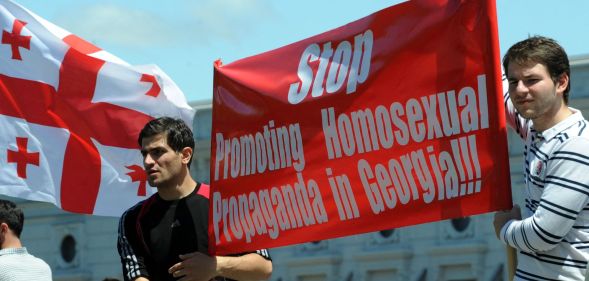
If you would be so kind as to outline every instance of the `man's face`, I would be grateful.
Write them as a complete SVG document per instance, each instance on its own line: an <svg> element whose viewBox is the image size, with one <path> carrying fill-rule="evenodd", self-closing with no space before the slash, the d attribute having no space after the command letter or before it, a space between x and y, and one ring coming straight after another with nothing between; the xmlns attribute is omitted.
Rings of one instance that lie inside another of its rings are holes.
<svg viewBox="0 0 589 281"><path fill-rule="evenodd" d="M159 188L173 185L178 181L178 177L183 173L183 161L182 152L175 152L167 143L167 136L164 134L159 134L151 137L147 137L142 140L142 145L141 152L143 156L143 160L144 168L147 174L147 178L150 185Z"/></svg>
<svg viewBox="0 0 589 281"><path fill-rule="evenodd" d="M556 114L563 102L563 93L565 87L559 87L559 84L553 81L547 69L543 64L537 63L533 63L522 65L515 63L510 63L508 67L508 77L510 98L519 114L525 118L530 119L536 124L536 122L549 122L550 118Z"/></svg>

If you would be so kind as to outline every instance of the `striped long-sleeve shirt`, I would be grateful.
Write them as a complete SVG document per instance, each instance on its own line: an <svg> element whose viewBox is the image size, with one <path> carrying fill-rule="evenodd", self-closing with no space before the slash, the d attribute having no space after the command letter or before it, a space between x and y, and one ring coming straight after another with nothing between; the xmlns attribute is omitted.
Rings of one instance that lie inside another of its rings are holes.
<svg viewBox="0 0 589 281"><path fill-rule="evenodd" d="M584 280L589 258L589 123L578 110L571 108L573 114L553 127L541 132L535 131L531 121L519 116L509 98L509 93L504 94L507 121L525 141L524 158L525 205L522 209L523 220L511 220L501 230L500 239L518 250L518 262L515 280Z"/></svg>

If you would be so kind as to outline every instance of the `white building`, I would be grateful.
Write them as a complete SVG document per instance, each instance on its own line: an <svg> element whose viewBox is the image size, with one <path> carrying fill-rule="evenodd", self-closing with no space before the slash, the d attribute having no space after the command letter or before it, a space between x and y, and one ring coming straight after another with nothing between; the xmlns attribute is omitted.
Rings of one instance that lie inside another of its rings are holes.
<svg viewBox="0 0 589 281"><path fill-rule="evenodd" d="M271 249L274 262L273 281L297 281L406 280L483 281L506 280L506 248L496 240L492 224L492 213L467 218L450 220L335 239ZM46 260L51 267L56 281L67 280L101 281L106 277L123 278L116 246L118 218L98 217L66 213L50 204L13 199L25 210L26 221L22 240L31 253ZM194 126L196 145L196 153L192 168L193 176L200 181L209 182L210 137L211 127L211 102L192 104L196 110ZM589 55L571 58L572 74L571 106L583 110L585 118L589 118ZM521 189L523 185L522 159L521 152L524 146L517 136L510 132L509 139L511 173L514 201L522 202Z"/></svg>

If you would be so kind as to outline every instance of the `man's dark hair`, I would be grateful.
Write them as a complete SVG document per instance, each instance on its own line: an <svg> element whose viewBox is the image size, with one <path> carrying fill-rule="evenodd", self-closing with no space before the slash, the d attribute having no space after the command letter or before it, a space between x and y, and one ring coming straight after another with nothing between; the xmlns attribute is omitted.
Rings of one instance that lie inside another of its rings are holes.
<svg viewBox="0 0 589 281"><path fill-rule="evenodd" d="M552 80L556 83L562 74L566 73L569 78L569 82L567 87L564 92L563 97L565 104L568 104L568 94L571 86L570 67L568 57L563 47L557 43L554 39L540 36L534 36L514 44L509 50L508 50L503 59L503 66L506 73L508 76L508 67L511 62L522 65L527 65L533 63L538 63L543 64L547 68Z"/></svg>
<svg viewBox="0 0 589 281"><path fill-rule="evenodd" d="M24 220L24 215L21 209L17 207L17 205L11 201L0 199L0 223L6 223L10 229L14 232L14 233L19 239L23 228Z"/></svg>
<svg viewBox="0 0 589 281"><path fill-rule="evenodd" d="M179 152L186 147L190 147L193 151L188 166L190 166L194 152L195 143L191 129L186 124L183 120L169 117L161 117L149 121L140 132L138 139L139 146L141 146L143 138L151 137L160 134L165 134L166 136L167 143L174 151Z"/></svg>

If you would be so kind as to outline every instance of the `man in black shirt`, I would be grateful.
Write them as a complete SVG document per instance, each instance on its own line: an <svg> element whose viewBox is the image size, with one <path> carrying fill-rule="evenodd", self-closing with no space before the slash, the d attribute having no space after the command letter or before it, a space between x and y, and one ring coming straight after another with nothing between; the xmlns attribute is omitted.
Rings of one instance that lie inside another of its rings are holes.
<svg viewBox="0 0 589 281"><path fill-rule="evenodd" d="M144 160L144 166L150 185L158 188L157 193L127 210L121 217L119 225L118 250L122 261L124 279L141 281L152 280L210 280L216 276L216 280L267 280L272 273L272 264L267 249L236 256L208 256L208 234L209 186L197 182L191 177L188 169L193 155L194 143L192 132L182 120L163 117L149 122L140 133L139 142Z"/></svg>

